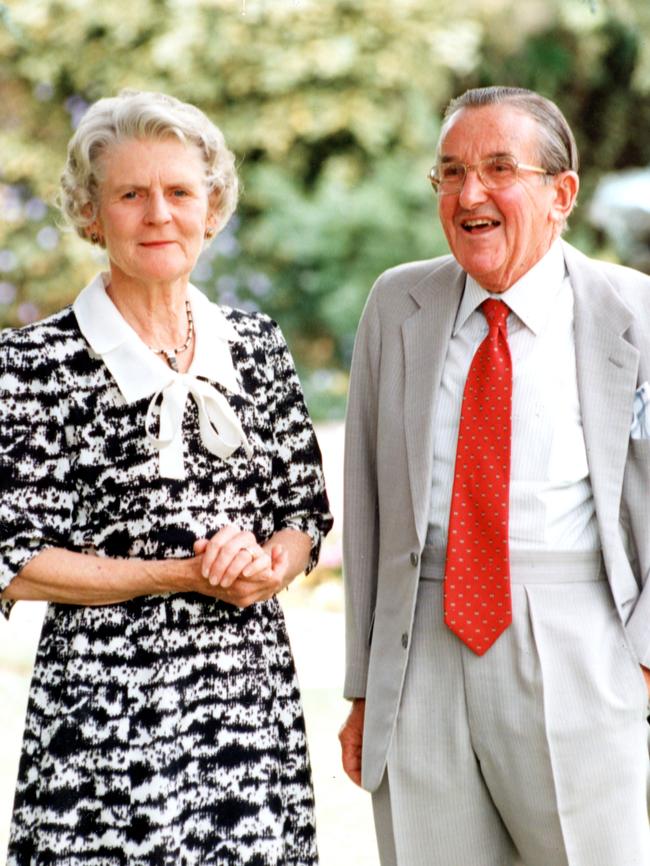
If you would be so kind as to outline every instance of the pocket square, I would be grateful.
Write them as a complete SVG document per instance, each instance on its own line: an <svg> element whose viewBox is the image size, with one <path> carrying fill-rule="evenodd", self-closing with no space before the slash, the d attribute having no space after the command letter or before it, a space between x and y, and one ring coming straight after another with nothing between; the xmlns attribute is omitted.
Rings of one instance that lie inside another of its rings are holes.
<svg viewBox="0 0 650 866"><path fill-rule="evenodd" d="M635 392L633 408L633 414L630 435L632 439L650 439L650 411L647 407L650 402L650 385L646 380Z"/></svg>

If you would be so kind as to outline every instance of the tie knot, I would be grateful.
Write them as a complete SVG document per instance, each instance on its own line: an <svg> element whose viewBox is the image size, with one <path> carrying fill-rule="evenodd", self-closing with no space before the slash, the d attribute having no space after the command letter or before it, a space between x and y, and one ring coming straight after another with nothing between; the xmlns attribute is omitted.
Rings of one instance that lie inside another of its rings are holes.
<svg viewBox="0 0 650 866"><path fill-rule="evenodd" d="M504 327L506 323L507 317L510 311L509 307L502 301L494 299L486 299L481 305L481 309L487 320L489 327Z"/></svg>

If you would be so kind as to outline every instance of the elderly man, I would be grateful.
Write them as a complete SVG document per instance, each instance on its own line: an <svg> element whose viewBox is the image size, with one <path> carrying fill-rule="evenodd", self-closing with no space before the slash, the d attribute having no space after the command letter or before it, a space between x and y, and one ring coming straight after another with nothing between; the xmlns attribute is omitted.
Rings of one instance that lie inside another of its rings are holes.
<svg viewBox="0 0 650 866"><path fill-rule="evenodd" d="M559 238L579 192L574 136L557 106L535 93L516 88L494 87L468 91L447 108L431 179L452 256L402 265L380 276L368 301L355 346L347 424L345 565L347 596L348 665L346 690L353 707L340 735L346 772L372 793L382 866L649 866L650 840L645 792L648 763L646 724L650 658L650 427L644 415L650 392L650 278L634 271L588 259Z"/></svg>

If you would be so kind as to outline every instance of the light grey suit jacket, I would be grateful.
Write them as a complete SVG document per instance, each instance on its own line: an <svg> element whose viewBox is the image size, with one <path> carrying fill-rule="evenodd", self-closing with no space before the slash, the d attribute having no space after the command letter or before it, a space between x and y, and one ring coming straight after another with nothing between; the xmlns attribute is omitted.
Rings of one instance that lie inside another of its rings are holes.
<svg viewBox="0 0 650 866"><path fill-rule="evenodd" d="M346 697L366 697L366 711L362 763L364 788L375 790L380 784L397 715L407 662L419 575L419 559L425 540L429 508L433 444L432 419L448 345L466 277L451 255L437 259L406 264L385 272L376 283L366 305L355 344L346 427L344 561L347 625ZM650 665L650 441L629 438L635 389L650 377L650 278L631 269L592 260L563 242L564 255L575 296L575 336L578 383L586 449L605 566L618 610L639 662ZM626 554L624 529L632 542Z"/></svg>

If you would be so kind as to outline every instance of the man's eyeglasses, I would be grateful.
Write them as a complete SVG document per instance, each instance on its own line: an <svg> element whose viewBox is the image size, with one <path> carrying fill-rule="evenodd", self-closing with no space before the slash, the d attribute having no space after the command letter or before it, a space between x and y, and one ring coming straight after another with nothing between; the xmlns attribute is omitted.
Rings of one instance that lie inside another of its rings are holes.
<svg viewBox="0 0 650 866"><path fill-rule="evenodd" d="M469 170L476 170L479 179L486 189L503 189L513 185L517 182L520 171L527 171L545 175L550 174L545 169L520 163L512 156L504 155L484 159L473 165L469 165L459 162L443 162L434 166L430 171L428 177L435 192L440 195L454 194L460 192Z"/></svg>

